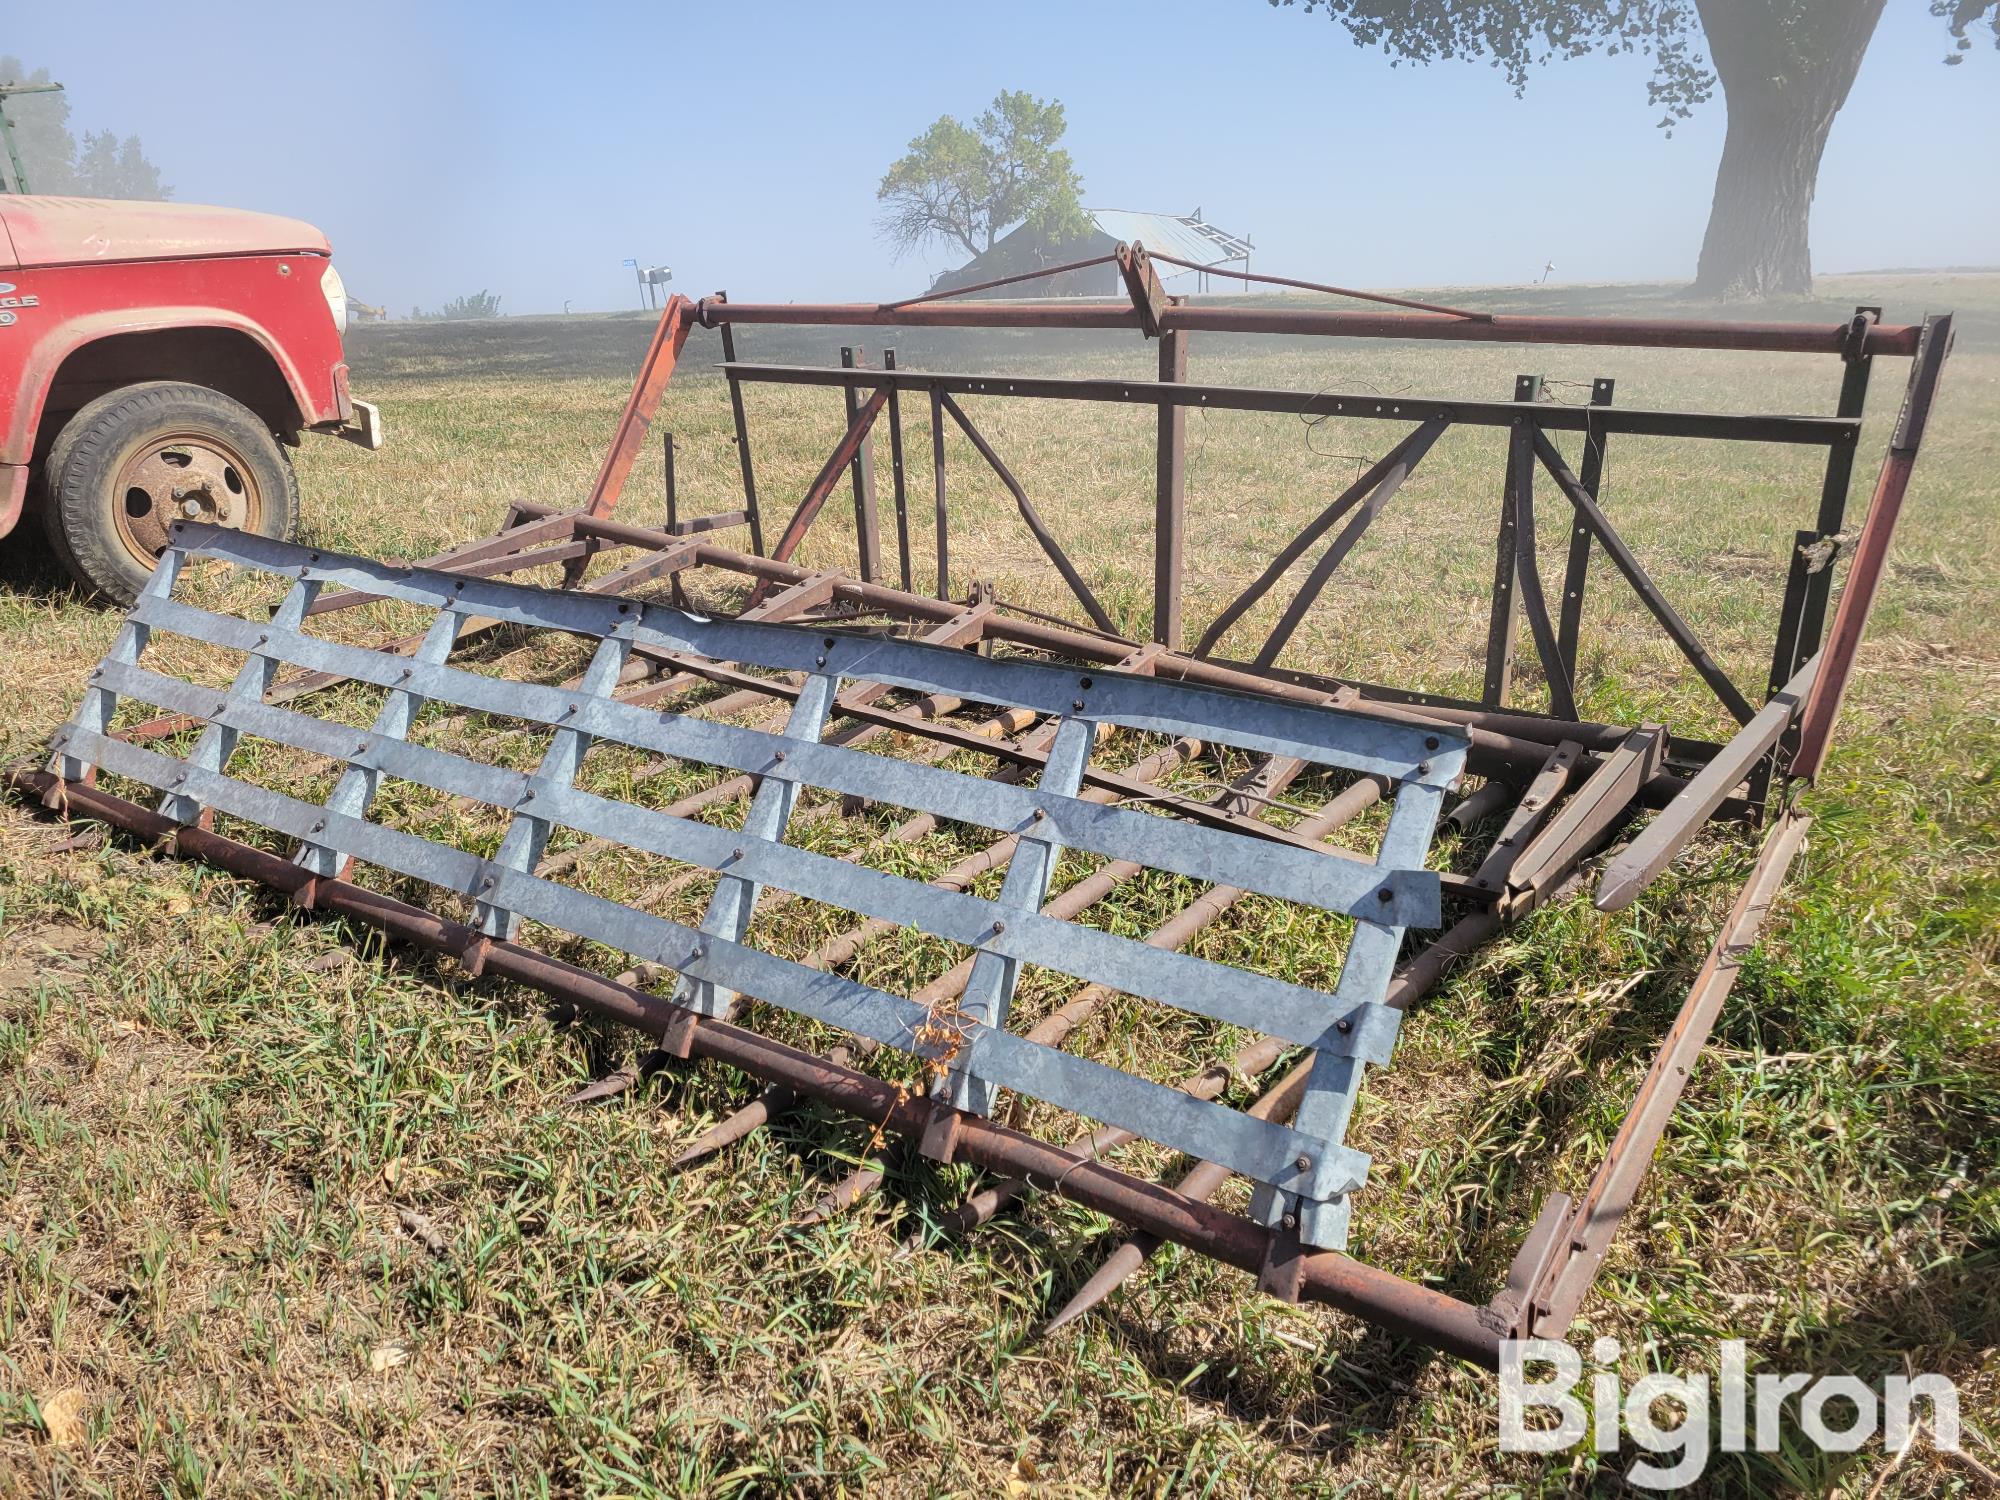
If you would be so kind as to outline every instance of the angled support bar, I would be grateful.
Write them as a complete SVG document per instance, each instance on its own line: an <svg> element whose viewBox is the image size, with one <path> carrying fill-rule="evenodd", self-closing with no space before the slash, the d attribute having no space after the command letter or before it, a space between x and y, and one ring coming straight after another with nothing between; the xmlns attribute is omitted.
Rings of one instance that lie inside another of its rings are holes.
<svg viewBox="0 0 2000 1500"><path fill-rule="evenodd" d="M1369 526L1376 519L1448 425L1444 420L1435 418L1425 423L1399 447L1360 507L1315 566L1257 654L1255 665L1262 669L1273 664L1335 572ZM1209 634L1227 626L1220 618Z"/></svg>
<svg viewBox="0 0 2000 1500"><path fill-rule="evenodd" d="M1209 656L1235 622L1251 609L1316 542L1320 537L1407 461L1413 466L1412 450L1426 451L1441 431L1430 431L1434 423L1424 423L1407 435L1330 502L1292 541L1282 548L1262 574L1222 610L1194 647L1195 656Z"/></svg>
<svg viewBox="0 0 2000 1500"><path fill-rule="evenodd" d="M1057 569L1075 597L1099 628L1114 635L1118 633L1115 624L1049 530L1029 499L1023 487L988 441L971 422L962 409L949 395L941 395L941 403L1010 493L1021 516L1045 554Z"/></svg>
<svg viewBox="0 0 2000 1500"><path fill-rule="evenodd" d="M887 403L887 390L877 389L856 411L842 438L810 485L798 508L786 526L770 557L777 561L788 561L796 551L813 523L865 442L875 420ZM753 602L762 594L762 584L753 595Z"/></svg>
<svg viewBox="0 0 2000 1500"><path fill-rule="evenodd" d="M1777 744L1791 726L1817 678L1823 656L1815 655L1693 779L1626 849L1608 863L1596 894L1596 907L1607 912L1623 910L1666 868L1721 804Z"/></svg>
<svg viewBox="0 0 2000 1500"><path fill-rule="evenodd" d="M1696 635L1667 600L1591 494L1570 469L1545 432L1538 427L1533 432L1533 444L1542 463L1642 601L1697 672L1740 723L1749 723L1756 711L1700 643Z"/></svg>

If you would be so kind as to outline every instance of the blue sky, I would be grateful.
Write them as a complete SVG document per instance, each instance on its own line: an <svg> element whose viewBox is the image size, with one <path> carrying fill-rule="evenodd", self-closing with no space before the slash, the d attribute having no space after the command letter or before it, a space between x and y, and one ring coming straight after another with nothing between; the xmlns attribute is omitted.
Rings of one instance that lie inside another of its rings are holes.
<svg viewBox="0 0 2000 1500"><path fill-rule="evenodd" d="M1520 100L1485 63L1393 68L1323 18L1250 0L1149 4L1007 4L466 5L343 0L338 6L97 1L15 8L0 45L68 85L76 126L139 133L178 198L289 212L326 229L354 294L398 313L487 287L514 313L634 305L628 256L673 266L678 290L762 300L870 298L915 292L948 257L894 264L873 235L875 183L908 140L943 112L970 116L1003 87L1061 99L1090 204L1176 211L1193 209L1258 244L1260 268L1378 287L1525 281L1555 261L1553 280L1643 280L1692 274L1725 123L1719 98L1669 137L1654 127L1643 60L1598 58L1544 69ZM1959 68L1940 65L1950 40L1921 0L1892 0L1826 156L1812 230L1820 271L2000 262L2000 54L1982 42Z"/></svg>

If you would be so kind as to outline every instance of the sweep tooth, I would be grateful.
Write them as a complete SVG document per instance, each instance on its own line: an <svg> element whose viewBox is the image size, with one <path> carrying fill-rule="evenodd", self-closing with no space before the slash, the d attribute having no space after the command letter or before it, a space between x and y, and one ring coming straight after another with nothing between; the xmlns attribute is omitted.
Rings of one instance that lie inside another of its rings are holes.
<svg viewBox="0 0 2000 1500"><path fill-rule="evenodd" d="M1041 1335L1051 1334L1086 1315L1142 1267L1158 1243L1149 1236L1140 1235L1124 1241L1067 1304L1042 1326Z"/></svg>
<svg viewBox="0 0 2000 1500"><path fill-rule="evenodd" d="M644 1055L640 1059L586 1085L566 1097L564 1106L579 1107L603 1103L629 1092L671 1060L668 1054L656 1049Z"/></svg>
<svg viewBox="0 0 2000 1500"><path fill-rule="evenodd" d="M790 1109L796 1101L795 1091L784 1085L774 1084L766 1087L758 1097L710 1129L679 1153L671 1163L671 1170L682 1170L747 1136L765 1124L769 1119Z"/></svg>
<svg viewBox="0 0 2000 1500"><path fill-rule="evenodd" d="M844 1212L877 1188L883 1180L883 1169L870 1166L856 1169L818 1200L797 1222L797 1227L809 1227L826 1221Z"/></svg>
<svg viewBox="0 0 2000 1500"><path fill-rule="evenodd" d="M978 1192L964 1200L937 1222L935 1237L941 1240L948 1236L962 1236L987 1223L1025 1191L1029 1185L1022 1179L1011 1177ZM921 1227L905 1240L905 1248L912 1251L922 1249L931 1236Z"/></svg>

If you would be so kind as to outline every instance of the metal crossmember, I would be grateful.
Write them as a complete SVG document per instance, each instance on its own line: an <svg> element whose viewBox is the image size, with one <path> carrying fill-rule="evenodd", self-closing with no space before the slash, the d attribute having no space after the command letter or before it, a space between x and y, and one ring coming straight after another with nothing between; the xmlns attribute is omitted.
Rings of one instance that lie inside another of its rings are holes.
<svg viewBox="0 0 2000 1500"><path fill-rule="evenodd" d="M1461 775L1467 743L1447 730L1114 672L1004 659L900 640L695 616L666 607L383 564L231 531L183 526L73 719L55 738L57 767L72 780L97 767L169 793L164 811L185 823L219 811L288 835L315 874L359 860L473 899L480 930L503 939L529 919L679 972L675 1001L689 1013L721 1015L737 992L931 1061L944 1099L968 1113L990 1113L998 1089L1017 1091L1231 1169L1255 1183L1257 1215L1315 1246L1344 1246L1348 1195L1362 1185L1369 1159L1342 1143L1365 1064L1388 1062L1401 1013L1383 1002L1404 928L1439 925L1440 880L1423 867L1444 791ZM1384 846L1371 863L1078 796L1101 727L1174 735L1389 779L1396 789ZM1046 968L1310 1049L1314 1060L1294 1126L1257 1117L1009 1032L1007 1017L1023 964ZM1057 857L1066 847L1346 914L1356 923L1338 983L1330 993L1049 917L1040 910ZM828 714L845 679L1054 715L1058 728L1037 786L991 780L821 741ZM758 896L766 886L928 933L972 951L974 969L948 1039L925 1004L760 950L748 936ZM1021 836L1020 850L997 900L940 889L784 843L799 789L810 786ZM629 654L643 648L804 674L786 731L774 734L623 703L611 696ZM698 929L532 874L558 826L718 872L723 878ZM593 793L576 784L592 743L601 741L729 768L760 778L745 825L733 831ZM446 664L462 621L474 616L596 640L584 677L565 688L496 679ZM510 815L496 854L487 859L368 819L383 776L484 803ZM349 587L434 609L437 617L414 656L394 655L305 635L298 627L319 589ZM412 743L410 724L427 701L553 729L542 763L527 774ZM246 621L172 599L174 579L190 557L294 579L292 593L270 621ZM367 733L261 700L279 664L338 673L389 692ZM227 762L243 734L331 758L345 767L328 801L316 805L228 775ZM160 630L247 653L228 693L146 669L139 657ZM126 742L109 732L119 698L186 715L206 726L186 760Z"/></svg>

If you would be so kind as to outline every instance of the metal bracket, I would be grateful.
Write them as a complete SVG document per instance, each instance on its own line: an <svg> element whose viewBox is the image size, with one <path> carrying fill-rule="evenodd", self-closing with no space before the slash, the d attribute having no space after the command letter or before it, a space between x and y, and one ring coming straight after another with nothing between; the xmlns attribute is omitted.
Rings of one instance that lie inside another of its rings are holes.
<svg viewBox="0 0 2000 1500"><path fill-rule="evenodd" d="M1141 242L1129 244L1118 244L1115 254L1118 267L1139 318L1142 331L1147 338L1159 337L1170 301Z"/></svg>

